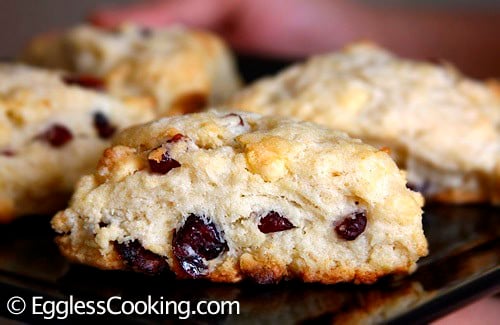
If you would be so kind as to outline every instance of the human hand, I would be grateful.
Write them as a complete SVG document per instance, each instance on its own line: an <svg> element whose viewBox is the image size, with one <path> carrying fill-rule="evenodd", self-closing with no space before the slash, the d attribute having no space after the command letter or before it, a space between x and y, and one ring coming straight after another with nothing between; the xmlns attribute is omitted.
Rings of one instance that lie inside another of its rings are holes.
<svg viewBox="0 0 500 325"><path fill-rule="evenodd" d="M130 5L105 8L95 11L89 19L97 25L109 27L128 21L150 26L159 26L177 23L195 27L213 30L223 37L239 52L287 58L300 58L318 53L335 50L347 43L361 39L368 39L376 42L403 56L418 59L436 58L450 61L471 76L482 77L500 77L500 63L498 56L500 49L497 32L500 28L500 10L482 10L472 7L466 8L454 7L444 8L429 4L425 7L414 8L406 6L373 5L355 0L150 0Z"/></svg>
<svg viewBox="0 0 500 325"><path fill-rule="evenodd" d="M90 16L91 22L104 27L113 27L125 21L130 21L147 26L154 27L177 23L215 31L225 38L232 46L240 51L284 57L301 57L339 47L356 37L358 28L352 26L352 21L360 21L366 10L350 1L339 0L176 0L154 0L123 7L113 7L96 11Z"/></svg>

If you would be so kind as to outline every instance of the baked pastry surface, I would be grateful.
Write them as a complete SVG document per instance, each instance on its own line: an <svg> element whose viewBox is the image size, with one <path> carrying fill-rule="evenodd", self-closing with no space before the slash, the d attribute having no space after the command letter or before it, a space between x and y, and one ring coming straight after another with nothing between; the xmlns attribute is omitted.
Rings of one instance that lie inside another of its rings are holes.
<svg viewBox="0 0 500 325"><path fill-rule="evenodd" d="M42 36L32 41L23 54L22 59L31 64L67 70L77 74L97 76L103 79L107 91L120 98L132 96L144 96L154 99L159 115L173 115L199 111L209 104L215 104L224 100L238 88L240 83L231 53L222 40L210 33L175 27L156 29L149 29L127 24L112 30L106 30L88 25L78 26L61 35Z"/></svg>
<svg viewBox="0 0 500 325"><path fill-rule="evenodd" d="M421 217L422 195L407 189L404 175L387 153L365 144L346 135L315 124L279 117L264 117L251 113L209 112L167 118L128 129L115 138L113 147L106 150L95 173L81 178L69 207L52 218L52 226L59 234L57 242L62 253L71 260L104 269L125 269L154 274L170 269L180 278L202 278L222 282L234 282L249 278L261 283L277 282L282 279L297 278L307 282L333 283L347 281L369 284L385 274L408 273L414 270L417 259L427 253L427 244L423 233Z"/></svg>
<svg viewBox="0 0 500 325"><path fill-rule="evenodd" d="M321 124L344 131L352 136L379 147L388 147L399 166L407 171L410 187L420 191L429 199L456 203L489 201L496 202L500 199L500 94L498 86L493 83L485 83L466 78L450 66L402 59L373 44L359 43L350 46L339 52L315 57L287 69L275 76L259 81L236 94L229 102L229 107L265 114L291 116Z"/></svg>
<svg viewBox="0 0 500 325"><path fill-rule="evenodd" d="M110 145L111 139L115 132L134 123L149 121L155 115L149 103L131 97L126 104L96 91L86 89L76 85L69 85L64 82L64 76L58 73L16 64L0 64L0 222L8 222L18 216L29 214L52 214L64 207L78 178L94 169L99 158L106 147Z"/></svg>

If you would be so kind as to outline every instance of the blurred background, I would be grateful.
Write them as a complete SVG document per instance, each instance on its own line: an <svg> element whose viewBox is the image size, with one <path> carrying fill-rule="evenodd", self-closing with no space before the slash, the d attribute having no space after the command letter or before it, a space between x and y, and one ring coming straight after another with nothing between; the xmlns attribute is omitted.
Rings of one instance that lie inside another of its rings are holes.
<svg viewBox="0 0 500 325"><path fill-rule="evenodd" d="M452 62L469 76L483 78L500 78L500 0L287 0L92 0L78 1L56 0L1 0L0 5L0 17L3 27L0 37L0 58L14 57L33 36L43 33L65 29L80 22L92 15L94 23L109 27L129 19L144 24L154 26L177 23L214 30L223 36L238 52L256 56L279 59L300 59L309 55L338 49L347 43L361 39L372 40L405 57L427 60Z"/></svg>
<svg viewBox="0 0 500 325"><path fill-rule="evenodd" d="M124 4L131 3L131 0L80 0L76 1L60 0L0 0L0 20L3 26L0 36L0 57L12 57L16 56L26 43L35 35L45 32L67 28L84 20L90 11L103 4Z"/></svg>

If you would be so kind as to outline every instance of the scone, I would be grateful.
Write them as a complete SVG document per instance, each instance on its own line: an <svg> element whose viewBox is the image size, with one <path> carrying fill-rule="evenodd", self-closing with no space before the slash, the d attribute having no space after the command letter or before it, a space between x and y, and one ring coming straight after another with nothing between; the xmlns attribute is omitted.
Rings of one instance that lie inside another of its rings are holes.
<svg viewBox="0 0 500 325"><path fill-rule="evenodd" d="M0 223L10 221L18 216L29 214L52 214L64 207L78 178L94 169L104 149L111 144L110 139L116 131L132 124L151 120L154 116L153 107L136 99L125 104L98 92L67 84L61 74L21 65L9 64L0 64Z"/></svg>
<svg viewBox="0 0 500 325"><path fill-rule="evenodd" d="M79 182L68 209L58 213L52 220L53 227L60 235L56 240L63 254L71 260L104 269L129 269L141 272L156 273L169 269L180 278L205 278L213 281L234 282L249 278L261 283L277 282L281 279L297 278L309 282L334 283L344 281L371 283L381 276L392 273L407 273L414 270L417 259L427 253L427 244L422 229L421 216L422 196L406 188L404 175L388 154L338 132L310 123L283 118L263 117L253 114L210 111L163 119L128 129L117 136L112 147L106 150L94 174L83 177Z"/></svg>
<svg viewBox="0 0 500 325"><path fill-rule="evenodd" d="M352 136L379 147L388 147L399 166L407 170L409 184L430 199L448 202L500 201L500 92L491 85L466 78L451 67L401 59L372 44L361 43L350 46L339 52L311 58L304 63L290 67L276 76L262 80L250 86L230 100L229 105L241 109L264 114L292 116L342 130Z"/></svg>
<svg viewBox="0 0 500 325"><path fill-rule="evenodd" d="M47 67L64 69L79 75L102 78L106 89L113 95L122 98L132 96L146 96L155 100L159 115L168 115L181 114L201 110L209 103L213 104L224 100L238 88L240 84L231 54L221 39L209 33L174 27L153 30L131 25L124 25L113 30L106 30L86 25L82 25L74 28L62 35L43 36L33 41L26 50L22 59L29 63Z"/></svg>

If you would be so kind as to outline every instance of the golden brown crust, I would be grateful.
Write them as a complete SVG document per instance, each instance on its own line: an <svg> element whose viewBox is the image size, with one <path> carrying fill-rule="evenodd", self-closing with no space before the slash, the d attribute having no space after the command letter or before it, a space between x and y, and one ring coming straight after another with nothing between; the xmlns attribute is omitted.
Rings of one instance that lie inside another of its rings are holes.
<svg viewBox="0 0 500 325"><path fill-rule="evenodd" d="M244 277L250 279L260 284L271 284L290 279L298 279L304 282L316 282L326 284L333 284L341 282L353 282L356 284L371 284L377 281L381 277L389 275L405 275L413 272L414 270L411 265L403 266L394 269L389 272L381 271L355 270L347 268L336 268L324 273L314 272L294 272L286 266L272 261L261 262L257 260L249 254L243 254L238 261L229 261L222 265L218 266L214 271L209 273L205 278L213 282L234 283L241 281ZM110 250L107 254L103 254L95 247L91 247L86 245L78 246L72 244L69 236L63 235L57 237L55 241L63 255L72 262L84 264L105 270L130 270L114 248ZM179 279L190 279L174 258L171 270Z"/></svg>
<svg viewBox="0 0 500 325"><path fill-rule="evenodd" d="M0 198L0 224L3 223L8 223L12 221L15 217L15 214L14 203L12 200Z"/></svg>
<svg viewBox="0 0 500 325"><path fill-rule="evenodd" d="M125 269L125 264L112 245L106 254L101 252L91 239L89 234L82 232L82 237L78 237L78 242L74 242L71 236L69 236L71 229L67 223L68 217L64 212L60 212L51 220L52 227L61 235L56 237L55 241L59 248L62 255L72 262L85 264L102 269L111 270Z"/></svg>
<svg viewBox="0 0 500 325"><path fill-rule="evenodd" d="M193 92L182 95L179 95L172 104L171 108L169 111L169 115L180 115L192 113L196 113L201 111L207 106L208 102L208 93L196 92Z"/></svg>
<svg viewBox="0 0 500 325"><path fill-rule="evenodd" d="M75 246L70 242L70 238L66 236L57 236L55 241L59 248L62 255L66 257L70 261L76 263L84 264L104 270L124 270L126 269L125 265L116 251L112 250L108 255L102 255L97 248L86 246Z"/></svg>
<svg viewBox="0 0 500 325"><path fill-rule="evenodd" d="M97 167L96 180L101 183L103 183L108 180L118 181L138 170L144 168L144 161L136 158L136 150L125 146L113 146L115 147L108 148L104 151L102 156L98 163Z"/></svg>

